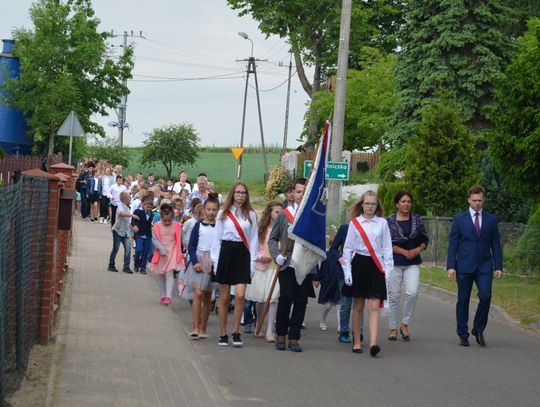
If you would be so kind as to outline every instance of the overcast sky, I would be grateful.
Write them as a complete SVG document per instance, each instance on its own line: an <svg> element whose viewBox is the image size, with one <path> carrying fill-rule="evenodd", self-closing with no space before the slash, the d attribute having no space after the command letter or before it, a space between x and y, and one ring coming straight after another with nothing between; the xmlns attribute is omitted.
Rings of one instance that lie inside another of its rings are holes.
<svg viewBox="0 0 540 407"><path fill-rule="evenodd" d="M238 35L239 30L248 33L254 44L254 57L270 60L257 64L260 90L268 90L283 84L275 90L261 93L262 115L266 144L282 144L283 139L289 56L287 43L275 36L266 39L258 30L257 23L248 16L238 17L236 11L230 10L225 0L93 0L94 9L101 22L101 29L121 34L125 31L137 33L142 30L146 39L134 38L129 40L135 44L135 60L134 79L128 83L131 93L128 98L127 120L131 129L124 132L124 142L128 145L140 145L146 132L169 123L190 122L196 128L204 145L228 146L239 145L245 80L245 63L236 61L250 56L251 43ZM10 38L14 27L32 28L28 13L32 0L0 0L0 38ZM303 128L303 119L308 98L295 74L292 79L288 145L294 147L298 145L297 139ZM260 145L255 92L250 86L248 93L245 145ZM117 136L117 130L106 124L117 119L113 110L109 117L96 117L97 121L104 126L108 135ZM179 81L166 81L147 77L184 78L199 78L229 74L227 79ZM122 40L119 36L111 41L111 45L120 45ZM249 81L254 87L253 76Z"/></svg>

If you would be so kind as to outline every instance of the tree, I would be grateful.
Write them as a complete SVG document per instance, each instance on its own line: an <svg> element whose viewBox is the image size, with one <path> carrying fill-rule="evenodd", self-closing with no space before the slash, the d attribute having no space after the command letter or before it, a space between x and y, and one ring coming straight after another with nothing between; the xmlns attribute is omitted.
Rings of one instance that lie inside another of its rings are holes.
<svg viewBox="0 0 540 407"><path fill-rule="evenodd" d="M395 57L391 54L383 54L376 49L364 47L361 54L363 57L360 70L349 69L348 74L346 100L346 112L344 128L344 148L350 150L371 148L379 144L383 136L389 129L389 119L393 107L397 101L394 76L392 69L395 63ZM318 127L323 128L325 120L329 117L334 106L335 91L319 91L311 104L310 109L314 109L318 119Z"/></svg>
<svg viewBox="0 0 540 407"><path fill-rule="evenodd" d="M421 110L438 89L446 89L454 91L461 103L465 124L476 133L492 126L488 116L492 103L494 82L501 77L512 50L511 39L508 34L512 25L515 21L513 11L505 4L505 0L463 1L449 1L421 0L407 3L404 23L400 35L401 41L396 70L399 100L394 113L391 140L400 145L414 134L421 115Z"/></svg>
<svg viewBox="0 0 540 407"><path fill-rule="evenodd" d="M420 205L435 216L447 216L463 209L467 190L471 185L477 182L477 150L472 134L465 124L460 106L451 92L438 92L431 101L421 112L421 119L416 136L412 137L410 141L413 148L409 160L409 164L405 171L406 179L411 186Z"/></svg>
<svg viewBox="0 0 540 407"><path fill-rule="evenodd" d="M511 62L506 69L505 78L499 82L495 94L497 105L493 115L495 130L489 134L489 151L495 165L514 190L521 190L536 201L540 201L540 70L540 19L534 18L529 21L528 30L523 37L517 40L518 48Z"/></svg>
<svg viewBox="0 0 540 407"><path fill-rule="evenodd" d="M528 198L519 190L512 188L495 167L489 155L489 148L488 153L482 158L481 176L479 184L483 186L486 190L485 202L484 209L496 215L499 221L506 222L526 223L530 213L532 204L532 200Z"/></svg>
<svg viewBox="0 0 540 407"><path fill-rule="evenodd" d="M99 159L106 160L110 163L116 165L120 165L125 168L129 167L129 151L124 147L120 147L120 143L118 139L106 137L107 138L96 137L91 144L87 145L86 150L86 157L94 157Z"/></svg>
<svg viewBox="0 0 540 407"><path fill-rule="evenodd" d="M117 105L122 95L129 92L122 82L130 77L133 66L131 47L115 62L109 53L107 41L111 34L98 31L99 19L94 15L91 0L39 0L30 7L30 15L35 30L20 28L14 31L15 46L14 54L21 59L21 77L7 80L4 89L8 95L7 103L23 112L26 117L35 141L35 146L38 151L53 152L56 132L71 110L76 112L84 129L88 133L104 135L104 129L90 118L92 114L107 115L107 109ZM68 143L65 139L60 143Z"/></svg>
<svg viewBox="0 0 540 407"><path fill-rule="evenodd" d="M231 8L239 11L240 15L250 14L259 24L260 31L267 35L274 34L287 39L291 47L299 80L309 97L313 99L321 87L321 83L335 70L339 40L341 9L341 0L227 0ZM360 50L362 45L370 45L389 50L395 48L396 44L395 34L399 25L395 23L400 19L401 2L395 0L353 0L350 41L351 57L351 65L354 66L357 60L354 50ZM309 121L307 139L312 142L318 138L317 116L313 113ZM314 74L312 82L307 78L304 65L314 66Z"/></svg>
<svg viewBox="0 0 540 407"><path fill-rule="evenodd" d="M174 165L180 166L185 165L193 165L198 157L199 142L200 140L197 133L192 124L185 123L178 125L168 125L161 128L154 129L143 143L141 163L144 167L156 163L161 163L165 167L167 174L167 178L171 177L172 170Z"/></svg>

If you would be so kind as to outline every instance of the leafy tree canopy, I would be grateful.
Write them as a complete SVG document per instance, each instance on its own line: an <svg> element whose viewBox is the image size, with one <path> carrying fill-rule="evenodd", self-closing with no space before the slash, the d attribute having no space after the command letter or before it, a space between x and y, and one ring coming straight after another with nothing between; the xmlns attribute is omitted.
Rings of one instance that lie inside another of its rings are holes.
<svg viewBox="0 0 540 407"><path fill-rule="evenodd" d="M118 139L106 137L107 138L95 137L92 144L88 144L86 148L86 156L108 161L110 163L114 165L120 165L125 168L129 167L129 150L124 147L120 147L120 143Z"/></svg>
<svg viewBox="0 0 540 407"><path fill-rule="evenodd" d="M493 116L496 128L489 136L490 145L489 150L495 165L514 189L522 190L537 201L540 200L540 58L540 19L534 18L529 21L527 33L517 41L518 48L511 62L507 67L505 78L499 82L495 95L497 103L497 108Z"/></svg>
<svg viewBox="0 0 540 407"><path fill-rule="evenodd" d="M391 54L383 54L376 49L364 47L361 54L360 70L349 69L348 74L346 97L346 112L344 130L344 148L350 150L357 150L368 149L378 145L384 135L389 129L389 119L391 115L392 109L397 101L397 97L395 93L395 81L392 69L395 63L395 57ZM335 91L319 91L311 104L310 108L315 109L318 119L318 125L321 130L325 121L331 113L334 106Z"/></svg>
<svg viewBox="0 0 540 407"><path fill-rule="evenodd" d="M14 78L6 81L4 89L9 96L7 103L24 112L39 152L46 151L52 153L55 142L55 133L71 110L76 112L84 129L88 133L104 135L104 129L90 118L95 113L107 115L106 109L116 106L122 95L128 93L128 89L123 85L123 80L130 78L133 65L131 48L127 49L125 54L115 61L108 51L107 40L112 34L98 31L99 19L94 15L91 0L38 0L30 7L30 17L34 25L34 30L20 28L15 30L13 36L15 40L14 54L20 58L21 66L21 75L19 79Z"/></svg>
<svg viewBox="0 0 540 407"><path fill-rule="evenodd" d="M170 178L173 166L190 166L194 164L198 156L199 144L200 140L197 133L192 124L184 123L178 125L168 125L161 128L154 129L143 143L141 162L142 166L148 166L156 163L160 163L165 167L167 174L167 178Z"/></svg>
<svg viewBox="0 0 540 407"><path fill-rule="evenodd" d="M466 204L466 190L477 181L477 151L473 136L463 121L463 114L454 94L448 91L437 93L427 106L421 111L421 119L416 136L412 137L410 141L413 149L409 159L409 164L405 171L406 179L413 189L417 202L434 216L448 216L463 209Z"/></svg>
<svg viewBox="0 0 540 407"><path fill-rule="evenodd" d="M502 77L502 73L511 53L511 39L508 33L510 28L515 22L515 14L506 4L505 0L461 1L421 0L407 3L404 23L400 35L401 40L396 72L400 102L396 108L393 120L392 140L399 144L405 142L408 137L412 136L421 117L421 110L438 89L448 89L455 92L461 103L465 122L473 131L478 132L492 126L488 116L489 110L492 103L494 81Z"/></svg>

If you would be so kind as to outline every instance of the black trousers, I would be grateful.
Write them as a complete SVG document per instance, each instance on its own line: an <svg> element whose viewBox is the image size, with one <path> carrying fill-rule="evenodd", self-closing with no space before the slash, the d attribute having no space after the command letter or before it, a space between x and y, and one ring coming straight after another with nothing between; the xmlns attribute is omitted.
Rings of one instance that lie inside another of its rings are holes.
<svg viewBox="0 0 540 407"><path fill-rule="evenodd" d="M116 220L116 216L117 206L113 204L111 204L111 210L112 208L111 217L110 223L111 221L111 227L113 226Z"/></svg>
<svg viewBox="0 0 540 407"><path fill-rule="evenodd" d="M100 217L104 218L105 219L109 216L108 211L110 200L107 196L103 195L101 196L100 205Z"/></svg>
<svg viewBox="0 0 540 407"><path fill-rule="evenodd" d="M280 288L280 294L278 304L276 319L276 333L279 337L288 335L289 340L293 339L298 340L301 335L301 326L304 320L308 298L312 288L312 275L307 276L301 285L298 285L293 268L290 267L280 272L279 278Z"/></svg>

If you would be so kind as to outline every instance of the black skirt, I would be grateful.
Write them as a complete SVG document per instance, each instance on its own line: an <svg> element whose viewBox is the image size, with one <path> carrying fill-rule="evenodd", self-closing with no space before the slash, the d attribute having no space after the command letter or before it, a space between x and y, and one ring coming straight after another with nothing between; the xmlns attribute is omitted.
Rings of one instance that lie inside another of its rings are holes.
<svg viewBox="0 0 540 407"><path fill-rule="evenodd" d="M352 286L343 285L342 292L343 296L358 298L374 298L386 300L387 298L385 276L379 270L371 256L363 256L356 254L353 258L351 266L352 270Z"/></svg>
<svg viewBox="0 0 540 407"><path fill-rule="evenodd" d="M251 273L250 269L251 263L251 258L250 253L245 246L243 242L227 241L223 240L221 246L217 268L212 274L211 281L221 284L233 285L240 284L251 284Z"/></svg>

